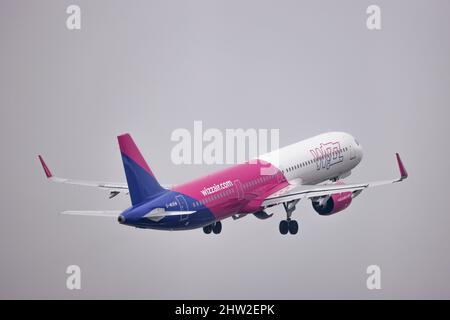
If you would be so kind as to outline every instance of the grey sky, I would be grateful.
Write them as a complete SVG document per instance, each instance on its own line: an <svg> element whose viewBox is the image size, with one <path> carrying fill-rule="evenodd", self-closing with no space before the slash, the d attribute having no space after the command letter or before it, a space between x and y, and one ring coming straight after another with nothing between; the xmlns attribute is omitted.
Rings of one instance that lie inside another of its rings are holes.
<svg viewBox="0 0 450 320"><path fill-rule="evenodd" d="M76 1L81 8L82 24L81 31L66 30L66 7L75 1L22 1L2 0L0 4L0 55L1 156L0 298L147 298L151 299L202 298L294 299L299 298L450 298L450 279L448 189L448 126L450 94L450 1L268 1L264 0L200 1ZM411 177L404 183L363 192L346 211L330 217L317 216L309 202L302 202L294 214L301 225L298 236L280 236L277 223L285 217L281 209L269 220L261 221L252 216L237 221L225 220L221 236L204 235L201 230L182 232L163 232L133 229L119 225L114 219L60 216L62 210L126 209L130 200L124 196L110 200L101 191L47 183L35 155L42 153L55 174L74 178L125 182L115 136L130 131L161 183L180 183L226 166L175 165L170 162L171 132L177 128L193 128L193 120L202 120L206 128L279 128L281 146L330 130L346 131L358 138L364 149L364 159L348 180L356 182L397 176L394 152L400 152ZM82 291L67 291L65 268L72 263L82 267ZM369 31L366 27L366 7L376 2L382 9L382 31ZM382 289L370 291L366 289L366 268L375 263L382 269Z"/></svg>

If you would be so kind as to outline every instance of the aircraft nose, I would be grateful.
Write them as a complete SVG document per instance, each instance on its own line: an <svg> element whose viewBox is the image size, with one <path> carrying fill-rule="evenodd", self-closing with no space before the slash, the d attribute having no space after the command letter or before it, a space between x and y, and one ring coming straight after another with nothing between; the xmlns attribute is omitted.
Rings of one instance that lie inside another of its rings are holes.
<svg viewBox="0 0 450 320"><path fill-rule="evenodd" d="M120 215L118 218L118 222L122 224L124 223L126 219L125 218L123 215Z"/></svg>

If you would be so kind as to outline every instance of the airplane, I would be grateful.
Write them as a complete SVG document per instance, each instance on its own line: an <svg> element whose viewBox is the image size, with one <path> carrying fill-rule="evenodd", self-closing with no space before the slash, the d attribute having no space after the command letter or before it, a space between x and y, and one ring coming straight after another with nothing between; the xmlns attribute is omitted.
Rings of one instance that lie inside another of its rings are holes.
<svg viewBox="0 0 450 320"><path fill-rule="evenodd" d="M325 216L333 215L347 208L355 198L364 190L373 187L400 182L409 177L398 152L396 156L400 177L389 180L346 184L342 180L350 175L352 171L362 160L363 152L360 143L352 135L342 132L327 132L262 155L248 161L173 187L165 187L160 184L129 134L118 135L118 140L127 183L112 183L77 180L55 177L49 169L41 155L38 156L46 176L52 182L93 187L108 191L110 199L121 193L130 195L132 206L123 211L64 211L62 214L116 217L120 224L140 228L162 230L187 230L202 228L205 234L221 234L223 220L231 217L236 220L252 214L259 219L267 219L274 215L266 212L268 208L279 205L284 207L287 217L279 222L279 231L282 235L297 234L299 227L298 222L291 217L301 199L311 199L313 209L320 215Z"/></svg>

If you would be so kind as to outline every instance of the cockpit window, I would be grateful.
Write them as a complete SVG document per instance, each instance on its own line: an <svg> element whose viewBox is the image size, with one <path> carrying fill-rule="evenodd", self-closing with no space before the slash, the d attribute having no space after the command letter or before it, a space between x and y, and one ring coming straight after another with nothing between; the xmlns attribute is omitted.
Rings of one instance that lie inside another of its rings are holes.
<svg viewBox="0 0 450 320"><path fill-rule="evenodd" d="M358 147L359 145L359 144L358 140L355 139L355 142Z"/></svg>

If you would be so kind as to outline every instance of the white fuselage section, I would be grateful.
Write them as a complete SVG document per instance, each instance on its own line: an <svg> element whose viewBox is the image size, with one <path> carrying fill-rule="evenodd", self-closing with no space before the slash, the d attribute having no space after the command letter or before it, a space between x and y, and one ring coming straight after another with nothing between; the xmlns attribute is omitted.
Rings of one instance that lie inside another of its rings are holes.
<svg viewBox="0 0 450 320"><path fill-rule="evenodd" d="M290 184L316 184L327 180L344 178L348 176L353 168L361 161L363 155L361 146L355 138L349 134L341 132L329 132L295 143L258 157L260 159L268 162L275 166L282 171L284 175Z"/></svg>

